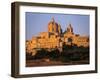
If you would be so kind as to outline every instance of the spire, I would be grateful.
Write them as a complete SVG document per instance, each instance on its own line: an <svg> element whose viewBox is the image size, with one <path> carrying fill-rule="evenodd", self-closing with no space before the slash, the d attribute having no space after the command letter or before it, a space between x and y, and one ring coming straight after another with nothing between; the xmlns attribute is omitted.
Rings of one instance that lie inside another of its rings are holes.
<svg viewBox="0 0 100 80"><path fill-rule="evenodd" d="M54 22L55 22L54 18L53 16L51 21Z"/></svg>
<svg viewBox="0 0 100 80"><path fill-rule="evenodd" d="M68 27L68 28L72 28L71 22Z"/></svg>
<svg viewBox="0 0 100 80"><path fill-rule="evenodd" d="M71 24L72 23L70 23L67 28L67 32L73 33L73 28Z"/></svg>

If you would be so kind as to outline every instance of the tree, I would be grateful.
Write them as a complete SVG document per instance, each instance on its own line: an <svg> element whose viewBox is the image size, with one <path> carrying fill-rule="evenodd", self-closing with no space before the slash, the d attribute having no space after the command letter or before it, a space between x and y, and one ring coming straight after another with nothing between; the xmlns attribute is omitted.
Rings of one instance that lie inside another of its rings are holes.
<svg viewBox="0 0 100 80"><path fill-rule="evenodd" d="M35 56L35 59L40 59L44 58L48 55L48 51L44 49L40 49L42 50L38 50Z"/></svg>
<svg viewBox="0 0 100 80"><path fill-rule="evenodd" d="M53 60L58 60L60 56L60 51L57 49L55 49L51 51L50 50L49 54L48 54L50 59Z"/></svg>

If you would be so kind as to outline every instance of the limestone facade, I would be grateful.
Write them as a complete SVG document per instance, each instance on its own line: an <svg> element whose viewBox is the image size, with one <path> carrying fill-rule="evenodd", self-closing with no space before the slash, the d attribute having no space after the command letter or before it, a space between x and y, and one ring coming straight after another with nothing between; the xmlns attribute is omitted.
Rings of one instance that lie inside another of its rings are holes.
<svg viewBox="0 0 100 80"><path fill-rule="evenodd" d="M68 26L65 31L66 32L62 32L61 25L56 22L55 21L53 17L52 19L48 24L48 31L46 32L40 32L38 36L34 37L34 35L31 40L27 40L26 43L26 52L28 53L32 53L32 55L35 55L36 51L39 49L43 48L49 50L56 49L54 48L62 49L63 44L65 43L67 45L75 45L79 47L81 46L85 47L89 47L89 37L87 36L81 36L77 34L74 34L72 25L70 23Z"/></svg>

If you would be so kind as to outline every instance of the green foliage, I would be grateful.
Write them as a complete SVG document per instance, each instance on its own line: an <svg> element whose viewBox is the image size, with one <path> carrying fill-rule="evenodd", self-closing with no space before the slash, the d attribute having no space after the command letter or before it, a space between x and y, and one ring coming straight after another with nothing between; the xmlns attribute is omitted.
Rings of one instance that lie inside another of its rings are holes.
<svg viewBox="0 0 100 80"><path fill-rule="evenodd" d="M56 49L48 53L49 58L52 60L56 60L60 57L60 53L58 49Z"/></svg>
<svg viewBox="0 0 100 80"><path fill-rule="evenodd" d="M34 56L33 58L32 53L26 53L26 60L30 60L34 59Z"/></svg>
<svg viewBox="0 0 100 80"><path fill-rule="evenodd" d="M48 53L48 51L42 48L42 49L37 51L36 55L34 56L36 60L37 59L41 59L47 57Z"/></svg>
<svg viewBox="0 0 100 80"><path fill-rule="evenodd" d="M85 60L89 60L89 47L85 48L81 46L82 47L77 47L77 46L73 44L73 46L69 46L65 44L63 44L63 49L61 53L58 49L51 49L51 51L45 50L47 49L42 49L38 50L35 56L30 55L32 54L27 54L26 57L26 59L31 60L42 59L46 59L44 58L48 59L47 58L52 61L56 61L67 62L78 61Z"/></svg>

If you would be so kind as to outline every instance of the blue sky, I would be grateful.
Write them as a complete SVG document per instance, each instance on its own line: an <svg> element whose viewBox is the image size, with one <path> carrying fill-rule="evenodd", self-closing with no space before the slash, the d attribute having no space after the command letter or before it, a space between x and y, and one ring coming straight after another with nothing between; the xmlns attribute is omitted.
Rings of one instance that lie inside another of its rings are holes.
<svg viewBox="0 0 100 80"><path fill-rule="evenodd" d="M32 38L32 36L34 36L38 35L39 32L47 32L48 30L47 31L48 25L48 24L51 20L53 16L55 20L55 22L56 22L60 24L63 31L65 31L65 29L69 26L67 25L72 24L73 30L75 34L85 35L89 36L89 25L90 27L89 23L90 19L89 21L89 15L83 15L69 14L59 14L45 13L40 13L26 12L25 16L26 18L26 39L28 40Z"/></svg>

